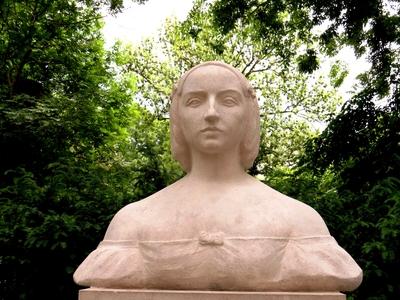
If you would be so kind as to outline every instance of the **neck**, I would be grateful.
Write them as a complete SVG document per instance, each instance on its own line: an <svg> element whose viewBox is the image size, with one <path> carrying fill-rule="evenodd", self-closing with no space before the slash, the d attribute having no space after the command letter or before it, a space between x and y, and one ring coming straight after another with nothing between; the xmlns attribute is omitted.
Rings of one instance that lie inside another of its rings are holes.
<svg viewBox="0 0 400 300"><path fill-rule="evenodd" d="M203 153L192 151L192 164L191 171L187 174L188 179L196 180L197 182L215 184L234 183L248 176L240 162L240 158L238 148L234 151L213 154Z"/></svg>

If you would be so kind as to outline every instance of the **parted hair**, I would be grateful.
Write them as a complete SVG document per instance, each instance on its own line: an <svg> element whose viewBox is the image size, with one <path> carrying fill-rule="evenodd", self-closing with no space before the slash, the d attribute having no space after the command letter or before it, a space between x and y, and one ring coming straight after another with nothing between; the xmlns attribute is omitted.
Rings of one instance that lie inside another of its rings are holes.
<svg viewBox="0 0 400 300"><path fill-rule="evenodd" d="M185 82L190 74L199 68L210 66L222 67L230 71L239 79L244 96L248 99L247 103L249 106L248 112L245 120L243 120L246 127L246 133L240 145L240 157L242 166L246 170L252 166L259 150L260 134L260 130L259 126L260 120L258 103L255 92L246 77L237 69L225 63L217 61L208 61L195 66L186 72L178 81L174 87L171 95L170 118L171 151L174 158L178 161L185 172L190 172L191 168L191 159L190 150L181 130L179 111L179 104Z"/></svg>

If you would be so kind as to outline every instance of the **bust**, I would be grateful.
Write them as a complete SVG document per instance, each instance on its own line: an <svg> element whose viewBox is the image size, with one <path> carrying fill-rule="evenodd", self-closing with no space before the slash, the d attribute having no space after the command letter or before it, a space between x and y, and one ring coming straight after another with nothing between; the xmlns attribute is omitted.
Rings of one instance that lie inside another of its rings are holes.
<svg viewBox="0 0 400 300"><path fill-rule="evenodd" d="M362 271L349 254L335 242L319 214L307 205L284 195L262 183L246 173L257 155L259 144L259 109L254 91L247 80L238 70L222 62L206 62L194 67L183 75L173 91L170 115L172 153L187 173L182 179L143 200L125 206L114 216L101 243L84 261L74 273L74 282L85 286L120 289L155 289L261 291L349 291L358 287L362 279Z"/></svg>

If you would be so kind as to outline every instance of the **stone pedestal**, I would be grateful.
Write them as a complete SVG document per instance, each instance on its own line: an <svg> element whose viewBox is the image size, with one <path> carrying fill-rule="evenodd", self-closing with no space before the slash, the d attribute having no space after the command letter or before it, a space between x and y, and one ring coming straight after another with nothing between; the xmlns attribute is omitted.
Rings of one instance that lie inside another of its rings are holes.
<svg viewBox="0 0 400 300"><path fill-rule="evenodd" d="M344 294L336 292L313 292L309 293L303 292L239 292L217 291L191 291L169 290L134 290L112 289L90 288L79 291L79 300L344 300L347 298Z"/></svg>

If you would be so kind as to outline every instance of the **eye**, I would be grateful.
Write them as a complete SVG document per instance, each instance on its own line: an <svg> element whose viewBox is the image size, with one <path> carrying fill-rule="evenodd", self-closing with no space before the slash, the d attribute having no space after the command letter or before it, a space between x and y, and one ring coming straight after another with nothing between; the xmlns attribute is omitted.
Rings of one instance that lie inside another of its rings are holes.
<svg viewBox="0 0 400 300"><path fill-rule="evenodd" d="M238 103L236 99L232 97L224 97L222 103L226 106L231 107L237 105Z"/></svg>
<svg viewBox="0 0 400 300"><path fill-rule="evenodd" d="M201 104L201 100L198 98L189 98L186 103L187 106L192 107L196 107L200 105Z"/></svg>

